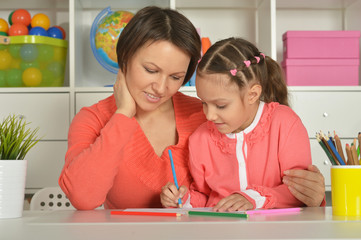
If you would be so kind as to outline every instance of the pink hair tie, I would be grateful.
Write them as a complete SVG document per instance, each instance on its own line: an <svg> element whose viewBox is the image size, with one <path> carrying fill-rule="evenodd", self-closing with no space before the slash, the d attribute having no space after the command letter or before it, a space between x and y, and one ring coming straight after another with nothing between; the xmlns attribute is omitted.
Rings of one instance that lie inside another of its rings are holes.
<svg viewBox="0 0 361 240"><path fill-rule="evenodd" d="M198 63L200 63L202 59L201 57L198 61Z"/></svg>
<svg viewBox="0 0 361 240"><path fill-rule="evenodd" d="M258 64L260 62L260 58L256 56L255 55L255 58L257 61Z"/></svg>
<svg viewBox="0 0 361 240"><path fill-rule="evenodd" d="M250 60L246 60L245 62L244 60L244 64L247 66L245 67L249 67L251 65L251 61Z"/></svg>
<svg viewBox="0 0 361 240"><path fill-rule="evenodd" d="M237 70L238 69L231 69L230 72L232 76L236 76Z"/></svg>
<svg viewBox="0 0 361 240"><path fill-rule="evenodd" d="M261 53L259 54L262 55L264 59L266 58L265 54Z"/></svg>

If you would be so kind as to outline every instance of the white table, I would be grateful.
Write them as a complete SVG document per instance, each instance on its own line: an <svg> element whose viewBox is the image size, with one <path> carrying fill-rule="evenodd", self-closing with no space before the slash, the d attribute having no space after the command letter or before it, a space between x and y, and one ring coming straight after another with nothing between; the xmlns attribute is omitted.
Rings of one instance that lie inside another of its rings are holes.
<svg viewBox="0 0 361 240"><path fill-rule="evenodd" d="M332 239L361 238L361 218L333 217L331 207L320 208L305 208L299 213L270 215L250 215L248 219L243 219L223 217L210 217L192 216L170 217L128 216L110 215L110 210L76 211L24 211L22 218L14 219L0 219L0 240L40 240L44 239L59 240L73 240L82 239L86 240L131 239L321 239Z"/></svg>

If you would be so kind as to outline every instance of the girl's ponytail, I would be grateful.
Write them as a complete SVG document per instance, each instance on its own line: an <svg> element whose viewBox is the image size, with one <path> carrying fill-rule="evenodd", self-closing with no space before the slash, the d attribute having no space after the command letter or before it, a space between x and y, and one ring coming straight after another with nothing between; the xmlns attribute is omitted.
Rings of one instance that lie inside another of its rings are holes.
<svg viewBox="0 0 361 240"><path fill-rule="evenodd" d="M278 102L281 104L288 106L288 90L285 82L284 75L284 74L279 64L271 58L266 56L265 61L267 69L267 77L265 81L261 81L261 83L263 90L263 101L266 102Z"/></svg>

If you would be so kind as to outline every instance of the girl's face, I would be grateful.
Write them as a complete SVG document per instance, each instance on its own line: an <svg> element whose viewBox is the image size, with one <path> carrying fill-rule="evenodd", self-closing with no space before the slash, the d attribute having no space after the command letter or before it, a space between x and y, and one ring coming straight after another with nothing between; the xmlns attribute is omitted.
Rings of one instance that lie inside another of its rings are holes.
<svg viewBox="0 0 361 240"><path fill-rule="evenodd" d="M201 76L197 74L196 84L197 94L203 104L203 110L208 120L214 122L214 123L219 131L223 134L240 132L249 126L252 122L257 112L258 106L258 96L256 102L253 95L250 92L250 87L244 87L241 91L236 83L230 81L228 76L224 74L204 74Z"/></svg>
<svg viewBox="0 0 361 240"><path fill-rule="evenodd" d="M152 111L157 109L169 100L179 89L182 85L190 62L190 56L179 48L167 41L155 41L157 42L147 43L136 52L129 62L126 73L126 81L129 91L139 108L145 111Z"/></svg>

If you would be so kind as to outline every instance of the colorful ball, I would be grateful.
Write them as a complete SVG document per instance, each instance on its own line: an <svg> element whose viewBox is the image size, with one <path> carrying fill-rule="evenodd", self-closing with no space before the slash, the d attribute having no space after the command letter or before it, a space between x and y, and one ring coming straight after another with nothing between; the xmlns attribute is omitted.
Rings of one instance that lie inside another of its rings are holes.
<svg viewBox="0 0 361 240"><path fill-rule="evenodd" d="M1 32L0 30L0 35L3 36L8 36L8 34L4 32Z"/></svg>
<svg viewBox="0 0 361 240"><path fill-rule="evenodd" d="M38 56L38 51L37 47L33 44L24 44L20 49L20 55L23 60L23 61L27 62L31 62L35 60Z"/></svg>
<svg viewBox="0 0 361 240"><path fill-rule="evenodd" d="M64 29L60 26L56 26L58 25L54 26L55 27L61 30L61 31L63 35L63 39L67 38L66 37L66 33Z"/></svg>
<svg viewBox="0 0 361 240"><path fill-rule="evenodd" d="M49 36L47 31L42 27L37 26L37 27L30 28L32 29L29 31L29 35L45 36Z"/></svg>
<svg viewBox="0 0 361 240"><path fill-rule="evenodd" d="M0 51L0 70L4 70L9 68L12 62L12 58L9 52L5 50L1 50L3 51Z"/></svg>
<svg viewBox="0 0 361 240"><path fill-rule="evenodd" d="M10 44L8 48L9 53L10 53L13 58L20 58L20 51L21 45L19 44Z"/></svg>
<svg viewBox="0 0 361 240"><path fill-rule="evenodd" d="M24 70L28 68L39 68L40 66L38 62L37 61L31 62L27 62L21 61L20 66L21 69Z"/></svg>
<svg viewBox="0 0 361 240"><path fill-rule="evenodd" d="M12 25L11 26L9 30L9 36L27 35L28 35L28 28L24 25L19 23L15 23Z"/></svg>
<svg viewBox="0 0 361 240"><path fill-rule="evenodd" d="M67 49L62 47L58 47L54 46L53 51L54 51L54 55L53 60L56 61L60 62L64 62L65 58L66 60Z"/></svg>
<svg viewBox="0 0 361 240"><path fill-rule="evenodd" d="M31 21L31 25L33 28L39 26L39 27L43 27L46 30L48 30L50 25L50 20L48 16L44 14L40 13L39 13L35 15L34 15Z"/></svg>
<svg viewBox="0 0 361 240"><path fill-rule="evenodd" d="M0 18L0 32L6 32L4 33L8 34L9 28L8 23L2 18Z"/></svg>
<svg viewBox="0 0 361 240"><path fill-rule="evenodd" d="M30 87L34 87L39 86L42 80L42 74L40 70L36 68L31 68L33 67L25 69L22 75L22 79L25 86Z"/></svg>
<svg viewBox="0 0 361 240"><path fill-rule="evenodd" d="M20 67L21 61L22 63L21 59L14 59L16 58L12 59L12 61L10 65L10 68L15 68L19 69Z"/></svg>
<svg viewBox="0 0 361 240"><path fill-rule="evenodd" d="M11 12L8 17L8 21L10 25L14 24L12 22L12 16L15 11L15 10Z"/></svg>
<svg viewBox="0 0 361 240"><path fill-rule="evenodd" d="M21 87L23 85L22 78L22 71L19 69L11 69L7 71L6 76L7 85L10 87Z"/></svg>
<svg viewBox="0 0 361 240"><path fill-rule="evenodd" d="M11 18L13 24L18 23L25 24L23 25L28 26L31 22L31 16L29 12L27 10L23 9L18 9L14 11Z"/></svg>
<svg viewBox="0 0 361 240"><path fill-rule="evenodd" d="M0 50L6 50L8 45L4 44L1 44L0 42Z"/></svg>
<svg viewBox="0 0 361 240"><path fill-rule="evenodd" d="M42 75L42 80L40 86L44 87L48 87L52 85L54 81L54 77L53 73L49 70L45 69L41 71Z"/></svg>
<svg viewBox="0 0 361 240"><path fill-rule="evenodd" d="M4 70L0 70L0 87L5 87L7 86L6 77L6 72Z"/></svg>
<svg viewBox="0 0 361 240"><path fill-rule="evenodd" d="M54 27L50 27L47 31L47 32L50 38L51 37L61 39L63 39L63 35L61 30L58 28Z"/></svg>
<svg viewBox="0 0 361 240"><path fill-rule="evenodd" d="M62 64L59 62L52 62L48 64L47 69L52 72L55 78L59 77L63 75L64 75L64 68L63 64Z"/></svg>
<svg viewBox="0 0 361 240"><path fill-rule="evenodd" d="M39 45L37 46L38 50L38 60L44 62L48 62L53 58L54 54L53 46L47 45Z"/></svg>

